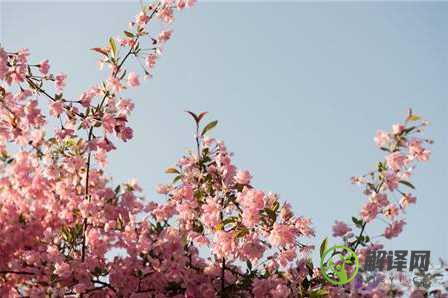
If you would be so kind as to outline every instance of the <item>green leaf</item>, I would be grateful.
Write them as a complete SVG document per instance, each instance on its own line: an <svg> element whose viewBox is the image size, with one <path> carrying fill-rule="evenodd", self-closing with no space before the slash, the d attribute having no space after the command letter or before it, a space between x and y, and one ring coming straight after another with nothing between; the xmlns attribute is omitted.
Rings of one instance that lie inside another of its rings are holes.
<svg viewBox="0 0 448 298"><path fill-rule="evenodd" d="M201 134L201 136L203 136L209 131L215 127L217 125L218 121L214 120L216 121L213 121L207 124L204 128Z"/></svg>
<svg viewBox="0 0 448 298"><path fill-rule="evenodd" d="M115 41L112 37L110 38L109 39L109 43L112 55L112 57L116 57L117 49Z"/></svg>
<svg viewBox="0 0 448 298"><path fill-rule="evenodd" d="M178 182L182 177L181 175L177 175L173 180L172 182L173 184Z"/></svg>
<svg viewBox="0 0 448 298"><path fill-rule="evenodd" d="M165 173L170 174L179 174L179 172L176 168L172 168L172 167L167 169L166 168Z"/></svg>
<svg viewBox="0 0 448 298"><path fill-rule="evenodd" d="M132 38L136 37L135 36L134 34L130 32L125 30L124 33L127 37Z"/></svg>
<svg viewBox="0 0 448 298"><path fill-rule="evenodd" d="M403 130L404 135L405 134L408 134L409 133L415 129L417 128L414 126L411 127L407 128Z"/></svg>
<svg viewBox="0 0 448 298"><path fill-rule="evenodd" d="M274 201L276 202L273 204L273 209L272 210L276 213L278 210L280 206L280 203L278 201Z"/></svg>
<svg viewBox="0 0 448 298"><path fill-rule="evenodd" d="M271 209L267 208L264 209L264 210L267 215L268 215L272 222L275 222L277 218L277 215L275 211Z"/></svg>
<svg viewBox="0 0 448 298"><path fill-rule="evenodd" d="M407 119L407 121L417 121L422 119L420 116L416 115L412 115L414 114L410 115L409 115Z"/></svg>
<svg viewBox="0 0 448 298"><path fill-rule="evenodd" d="M324 289L317 289L319 290L314 290L311 292L310 293L310 298L319 298L328 297L329 293L328 290Z"/></svg>
<svg viewBox="0 0 448 298"><path fill-rule="evenodd" d="M235 235L236 239L237 238L243 237L249 233L249 230L245 228L241 228Z"/></svg>
<svg viewBox="0 0 448 298"><path fill-rule="evenodd" d="M363 224L363 221L360 219L355 218L357 217L352 217L352 220L356 227L361 228Z"/></svg>
<svg viewBox="0 0 448 298"><path fill-rule="evenodd" d="M409 182L407 181L401 180L398 182L409 187L413 189L415 189L415 186Z"/></svg>
<svg viewBox="0 0 448 298"><path fill-rule="evenodd" d="M95 51L105 56L109 56L108 55L107 51L102 48L92 48L91 50Z"/></svg>
<svg viewBox="0 0 448 298"><path fill-rule="evenodd" d="M250 270L248 271L252 271L252 264L248 259L246 262L247 268Z"/></svg>
<svg viewBox="0 0 448 298"><path fill-rule="evenodd" d="M320 256L321 258L327 249L328 247L328 238L325 238L322 242L320 246Z"/></svg>
<svg viewBox="0 0 448 298"><path fill-rule="evenodd" d="M233 216L229 217L223 220L223 222L222 222L224 226L231 223L237 222L239 218L236 216Z"/></svg>

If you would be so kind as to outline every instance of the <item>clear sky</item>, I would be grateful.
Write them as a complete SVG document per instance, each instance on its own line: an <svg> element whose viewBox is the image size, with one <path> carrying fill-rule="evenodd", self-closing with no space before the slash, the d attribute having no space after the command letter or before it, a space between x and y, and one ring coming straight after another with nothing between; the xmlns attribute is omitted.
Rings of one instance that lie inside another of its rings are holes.
<svg viewBox="0 0 448 298"><path fill-rule="evenodd" d="M435 140L432 163L421 165L414 178L419 203L408 210L408 225L401 237L388 243L389 249L432 250L433 260L438 256L448 257L447 200L448 154L448 3L345 3L205 2L181 14L174 25L174 36L156 70L155 78L138 90L128 93L136 101L136 110L131 120L136 136L131 142L124 144L111 157L109 171L117 183L135 177L140 181L148 198L160 201L153 188L156 184L170 181L163 169L173 164L187 148L193 145L193 126L183 110L210 111L210 118L221 121L213 135L226 141L230 150L234 152L237 165L254 173L254 184L262 189L280 193L282 199L290 201L297 213L312 217L318 234L315 244L330 234L334 219L349 220L359 209L365 199L358 188L349 183L350 176L363 174L374 167L382 153L375 148L372 138L378 128L388 129L390 125L404 118L409 107L432 122L427 134ZM139 8L138 1L118 2L14 2L1 3L1 43L9 49L29 47L36 61L49 57L53 69L69 74L67 94L77 96L102 76L96 69L96 56L87 49L104 45L108 37L120 33ZM367 229L371 235L377 235L386 224L381 223Z"/></svg>

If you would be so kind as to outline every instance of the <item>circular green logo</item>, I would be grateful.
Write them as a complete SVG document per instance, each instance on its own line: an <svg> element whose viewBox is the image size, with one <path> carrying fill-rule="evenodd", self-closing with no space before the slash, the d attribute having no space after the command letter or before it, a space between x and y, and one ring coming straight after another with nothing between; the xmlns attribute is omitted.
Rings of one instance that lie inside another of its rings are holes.
<svg viewBox="0 0 448 298"><path fill-rule="evenodd" d="M328 281L334 285L343 285L348 283L352 281L355 277L358 272L359 266L359 261L358 257L354 251L348 247L342 246L337 245L330 248L325 251L321 257L320 267L324 278Z"/></svg>

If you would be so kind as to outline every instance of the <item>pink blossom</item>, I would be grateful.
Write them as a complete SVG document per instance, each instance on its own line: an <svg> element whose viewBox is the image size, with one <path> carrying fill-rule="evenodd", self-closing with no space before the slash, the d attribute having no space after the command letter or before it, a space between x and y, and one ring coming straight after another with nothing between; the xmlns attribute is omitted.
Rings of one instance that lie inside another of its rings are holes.
<svg viewBox="0 0 448 298"><path fill-rule="evenodd" d="M390 154L386 157L386 161L388 166L392 169L396 171L400 170L403 166L407 164L408 160L406 156L402 155L401 153L397 151Z"/></svg>
<svg viewBox="0 0 448 298"><path fill-rule="evenodd" d="M160 205L153 209L151 213L155 218L156 220L161 221L167 220L171 218L176 212L175 206L172 204L162 204L164 205Z"/></svg>
<svg viewBox="0 0 448 298"><path fill-rule="evenodd" d="M266 279L262 279L256 278L253 283L253 293L255 297L268 297L270 296L269 291L271 288L271 281Z"/></svg>
<svg viewBox="0 0 448 298"><path fill-rule="evenodd" d="M378 213L378 205L376 202L370 201L366 203L362 208L360 215L363 220L363 221L368 222L372 221L377 215Z"/></svg>
<svg viewBox="0 0 448 298"><path fill-rule="evenodd" d="M263 208L264 208L264 200L265 194L261 191L253 189L250 189L243 192L239 195L238 200L241 205L243 208L259 210Z"/></svg>
<svg viewBox="0 0 448 298"><path fill-rule="evenodd" d="M289 249L280 252L278 259L279 264L283 267L286 267L290 262L294 261L297 255L295 249Z"/></svg>
<svg viewBox="0 0 448 298"><path fill-rule="evenodd" d="M117 125L117 123L116 119L113 115L109 114L105 114L102 122L103 124L104 130L109 133L112 133Z"/></svg>
<svg viewBox="0 0 448 298"><path fill-rule="evenodd" d="M150 54L146 57L145 62L145 64L148 69L152 69L155 65L157 60L157 56L154 54Z"/></svg>
<svg viewBox="0 0 448 298"><path fill-rule="evenodd" d="M273 298L281 298L288 297L290 294L290 290L286 285L280 284L276 286L275 289L271 290L270 292Z"/></svg>
<svg viewBox="0 0 448 298"><path fill-rule="evenodd" d="M232 234L224 231L218 231L215 235L215 241L213 246L213 250L217 255L220 258L228 256L234 253L235 249L236 249L236 245L234 237Z"/></svg>
<svg viewBox="0 0 448 298"><path fill-rule="evenodd" d="M181 10L185 8L186 6L186 1L184 0L177 0L176 6L178 10Z"/></svg>
<svg viewBox="0 0 448 298"><path fill-rule="evenodd" d="M296 231L293 227L283 224L279 224L275 223L271 232L268 239L270 243L274 246L278 247L279 246L287 246L295 244L295 240L298 235Z"/></svg>
<svg viewBox="0 0 448 298"><path fill-rule="evenodd" d="M107 158L106 151L104 150L98 150L95 154L95 158L98 163L101 167L105 167L107 164Z"/></svg>
<svg viewBox="0 0 448 298"><path fill-rule="evenodd" d="M238 171L235 177L236 182L240 184L245 185L249 184L252 178L249 171L245 170L247 171Z"/></svg>
<svg viewBox="0 0 448 298"><path fill-rule="evenodd" d="M149 17L146 13L142 12L140 12L136 17L136 22L139 26L143 26L148 23L149 19Z"/></svg>
<svg viewBox="0 0 448 298"><path fill-rule="evenodd" d="M3 80L8 71L7 60L8 60L8 56L6 52L5 52L3 48L0 48L0 79Z"/></svg>
<svg viewBox="0 0 448 298"><path fill-rule="evenodd" d="M422 147L422 141L417 139L414 139L409 142L408 146L409 150L409 155L411 159L415 158L419 161L428 161L431 153L431 151Z"/></svg>
<svg viewBox="0 0 448 298"><path fill-rule="evenodd" d="M419 288L415 289L410 293L410 298L423 298L427 297L427 291L423 289L417 289Z"/></svg>
<svg viewBox="0 0 448 298"><path fill-rule="evenodd" d="M409 204L415 204L416 202L416 197L412 196L412 194L408 193L404 195L403 195L401 199L400 200L400 205L404 208L408 207Z"/></svg>
<svg viewBox="0 0 448 298"><path fill-rule="evenodd" d="M193 7L196 3L198 1L196 0L186 0L186 6L189 8Z"/></svg>
<svg viewBox="0 0 448 298"><path fill-rule="evenodd" d="M50 103L50 111L49 111L52 116L58 117L64 110L64 102L62 101L55 101Z"/></svg>
<svg viewBox="0 0 448 298"><path fill-rule="evenodd" d="M174 19L173 12L172 8L168 6L165 6L164 8L159 11L158 16L163 22L168 24L172 23Z"/></svg>
<svg viewBox="0 0 448 298"><path fill-rule="evenodd" d="M383 212L384 215L389 218L395 218L397 216L399 212L399 208L394 204L388 204L390 205L386 206Z"/></svg>
<svg viewBox="0 0 448 298"><path fill-rule="evenodd" d="M121 129L120 130L117 134L118 137L125 142L126 142L133 138L133 129L129 127L125 127Z"/></svg>
<svg viewBox="0 0 448 298"><path fill-rule="evenodd" d="M123 90L123 86L120 81L120 80L114 77L110 77L107 82L108 87L113 90L113 91L117 93Z"/></svg>
<svg viewBox="0 0 448 298"><path fill-rule="evenodd" d="M349 232L353 230L345 223L341 221L336 220L335 223L332 228L333 230L333 237L340 237L344 236Z"/></svg>
<svg viewBox="0 0 448 298"><path fill-rule="evenodd" d="M406 125L400 124L394 124L392 127L392 129L393 133L397 135L402 133L406 127L404 126Z"/></svg>
<svg viewBox="0 0 448 298"><path fill-rule="evenodd" d="M252 262L255 262L260 259L261 259L266 249L265 245L258 239L257 235L252 235L252 237L248 238L242 245L239 251L238 250L239 254L243 257L241 258L249 260Z"/></svg>
<svg viewBox="0 0 448 298"><path fill-rule="evenodd" d="M372 201L376 203L380 207L384 207L388 205L389 203L389 201L386 194L380 193L374 193L372 197Z"/></svg>
<svg viewBox="0 0 448 298"><path fill-rule="evenodd" d="M171 30L164 30L166 31L162 31L159 35L158 38L158 42L162 44L166 42L171 38L172 32Z"/></svg>
<svg viewBox="0 0 448 298"><path fill-rule="evenodd" d="M384 147L387 146L388 142L390 141L390 137L389 134L383 131L379 130L379 132L378 130L374 139L375 143L380 147Z"/></svg>
<svg viewBox="0 0 448 298"><path fill-rule="evenodd" d="M282 221L287 221L291 218L292 218L294 214L293 213L292 208L290 204L286 202L287 203L284 203L280 210L280 214L279 215Z"/></svg>
<svg viewBox="0 0 448 298"><path fill-rule="evenodd" d="M314 230L312 227L312 223L311 219L303 216L301 216L297 218L294 224L294 225L298 231L301 235L309 237L314 236Z"/></svg>
<svg viewBox="0 0 448 298"><path fill-rule="evenodd" d="M160 194L168 194L170 190L170 186L169 185L159 184L156 188L156 192Z"/></svg>
<svg viewBox="0 0 448 298"><path fill-rule="evenodd" d="M390 239L396 237L402 232L403 228L403 226L407 223L403 220L399 220L401 221L395 221L393 222L385 229L384 234L385 238Z"/></svg>
<svg viewBox="0 0 448 298"><path fill-rule="evenodd" d="M116 107L118 111L118 114L121 116L129 115L134 108L134 103L129 99L122 99L117 102Z"/></svg>
<svg viewBox="0 0 448 298"><path fill-rule="evenodd" d="M56 88L58 92L62 92L65 86L65 81L67 77L67 75L63 74L58 74L55 76L55 80Z"/></svg>
<svg viewBox="0 0 448 298"><path fill-rule="evenodd" d="M215 228L220 222L220 213L221 207L216 201L214 198L208 198L206 202L206 204L202 205L203 216L203 220L204 224L208 226L210 228Z"/></svg>
<svg viewBox="0 0 448 298"><path fill-rule="evenodd" d="M94 96L99 95L99 91L98 88L91 88L86 91L82 93L80 97L80 101L81 105L85 107L89 107Z"/></svg>
<svg viewBox="0 0 448 298"><path fill-rule="evenodd" d="M39 70L43 75L47 75L49 71L50 65L49 66L49 61L47 60L42 60L44 61L40 62L39 66Z"/></svg>
<svg viewBox="0 0 448 298"><path fill-rule="evenodd" d="M140 84L138 76L135 72L130 72L127 79L128 85L132 87L136 87L140 85Z"/></svg>
<svg viewBox="0 0 448 298"><path fill-rule="evenodd" d="M245 226L250 227L255 227L259 222L261 217L260 215L260 211L257 209L251 208L247 208L243 210L243 217L242 222Z"/></svg>
<svg viewBox="0 0 448 298"><path fill-rule="evenodd" d="M388 171L385 176L385 183L388 189L391 191L395 190L398 187L400 179L398 177L396 173L389 171Z"/></svg>

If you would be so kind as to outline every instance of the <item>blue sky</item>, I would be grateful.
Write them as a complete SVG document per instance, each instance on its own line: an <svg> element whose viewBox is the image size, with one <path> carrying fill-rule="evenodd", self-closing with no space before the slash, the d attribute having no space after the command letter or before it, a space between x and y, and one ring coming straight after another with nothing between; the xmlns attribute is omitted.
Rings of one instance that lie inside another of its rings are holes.
<svg viewBox="0 0 448 298"><path fill-rule="evenodd" d="M419 203L408 210L408 225L400 238L386 243L388 248L412 250L423 249L432 251L433 261L438 256L448 257L447 210L446 186L448 179L447 101L448 93L448 3L383 3L330 2L306 3L243 2L219 3L205 2L181 14L174 25L174 36L156 70L155 78L137 91L128 92L137 105L131 120L136 135L132 141L121 145L111 158L109 172L117 183L135 177L140 181L148 198L160 201L153 188L156 184L170 181L163 169L173 164L189 146L193 146L193 124L183 110L210 111L209 118L221 121L213 136L225 140L230 150L234 152L237 165L254 173L254 184L263 190L279 192L282 199L290 201L296 212L313 218L318 235L315 244L330 233L334 219L348 220L358 211L364 200L358 188L350 184L349 177L368 172L382 155L374 146L372 139L377 128L387 128L404 117L409 106L433 123L427 133L435 141L431 163L421 165L414 179ZM10 49L28 47L37 61L48 57L54 69L69 74L67 93L75 96L101 78L95 64L96 55L89 52L89 48L104 45L108 37L120 33L139 8L138 1L122 2L1 2L1 44ZM386 224L381 223L367 229L371 235L377 235Z"/></svg>

